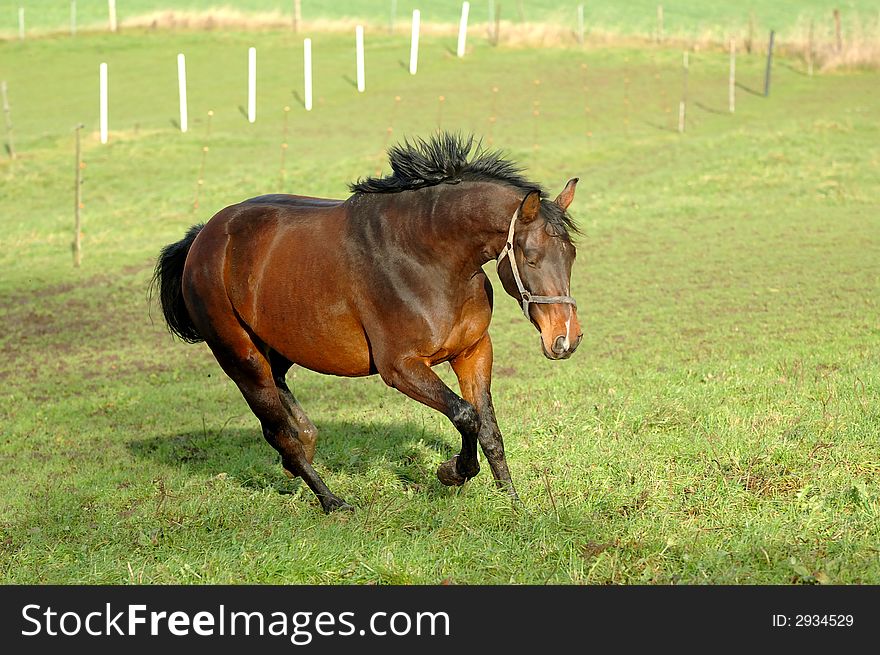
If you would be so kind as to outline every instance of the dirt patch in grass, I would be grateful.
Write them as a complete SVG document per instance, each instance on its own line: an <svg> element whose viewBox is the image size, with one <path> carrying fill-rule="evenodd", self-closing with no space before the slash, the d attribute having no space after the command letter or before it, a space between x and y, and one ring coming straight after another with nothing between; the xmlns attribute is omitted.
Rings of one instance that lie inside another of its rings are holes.
<svg viewBox="0 0 880 655"><path fill-rule="evenodd" d="M167 335L162 327L160 313L148 300L142 273L153 265L151 261L125 267L115 274L100 274L76 284L64 283L41 287L0 300L0 312L5 328L0 345L4 365L0 365L0 380L45 374L47 370L58 372L74 366L83 379L121 377L132 372L149 373L165 371L171 367L139 357L128 360L112 353L132 351L146 343L157 349L167 344Z"/></svg>
<svg viewBox="0 0 880 655"><path fill-rule="evenodd" d="M153 268L155 262L151 259L139 263L126 266L116 272L98 274L76 283L71 282L57 283L31 289L26 291L10 295L4 298L0 297L0 311L8 311L21 304L31 303L36 299L52 299L78 290L108 286L118 282L123 278L131 277Z"/></svg>
<svg viewBox="0 0 880 655"><path fill-rule="evenodd" d="M792 495L802 488L804 483L800 476L790 470L782 463L769 461L766 457L753 457L743 462L731 462L724 466L722 472L726 478L750 493L760 497L769 498Z"/></svg>
<svg viewBox="0 0 880 655"><path fill-rule="evenodd" d="M610 548L614 547L615 543L599 543L592 541L590 541L581 547L581 553L585 560L590 560L596 557Z"/></svg>

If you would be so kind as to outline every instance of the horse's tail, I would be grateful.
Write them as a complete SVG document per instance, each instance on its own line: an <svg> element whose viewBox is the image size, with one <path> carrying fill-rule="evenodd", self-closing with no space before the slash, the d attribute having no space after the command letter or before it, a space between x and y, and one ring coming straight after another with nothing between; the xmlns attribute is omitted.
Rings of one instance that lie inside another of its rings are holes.
<svg viewBox="0 0 880 655"><path fill-rule="evenodd" d="M165 246L160 253L151 283L151 296L158 292L162 309L169 331L184 341L190 343L196 343L204 340L194 325L185 304L182 292L182 280L185 261L193 242L205 224L198 224L191 227L182 240Z"/></svg>

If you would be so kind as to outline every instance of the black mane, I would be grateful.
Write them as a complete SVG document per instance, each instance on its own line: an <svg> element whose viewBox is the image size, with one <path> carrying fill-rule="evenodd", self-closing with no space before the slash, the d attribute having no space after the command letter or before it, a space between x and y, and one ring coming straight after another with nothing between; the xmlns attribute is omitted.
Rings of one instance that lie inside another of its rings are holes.
<svg viewBox="0 0 880 655"><path fill-rule="evenodd" d="M555 234L567 239L578 230L568 214L553 202L547 199L547 193L538 185L526 179L522 174L523 170L519 165L504 158L502 152L485 150L480 142L475 143L474 137L444 132L426 139L416 138L412 143L407 139L389 149L388 154L392 173L385 177L367 177L349 185L352 193L394 193L419 189L440 184L455 184L465 181L493 181L511 186L526 194L536 191L542 196L542 215Z"/></svg>

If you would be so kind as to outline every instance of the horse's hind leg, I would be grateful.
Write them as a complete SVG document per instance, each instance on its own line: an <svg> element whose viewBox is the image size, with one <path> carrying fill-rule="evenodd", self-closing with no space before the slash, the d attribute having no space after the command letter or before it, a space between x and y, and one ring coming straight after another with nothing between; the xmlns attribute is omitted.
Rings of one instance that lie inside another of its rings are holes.
<svg viewBox="0 0 880 655"><path fill-rule="evenodd" d="M304 445L300 441L289 419L289 414L277 387L269 361L253 341L248 333L239 325L234 329L224 331L222 339L217 337L215 324L215 337L206 339L222 368L237 385L248 404L261 423L265 439L280 453L283 467L295 476L301 476L316 495L326 513L342 508L351 508L348 504L332 493L311 465Z"/></svg>
<svg viewBox="0 0 880 655"><path fill-rule="evenodd" d="M305 413L303 409L286 384L285 375L293 364L272 350L269 355L273 378L281 400L285 407L293 424L296 428L298 440L302 443L308 463L312 463L315 454L318 431L314 424Z"/></svg>

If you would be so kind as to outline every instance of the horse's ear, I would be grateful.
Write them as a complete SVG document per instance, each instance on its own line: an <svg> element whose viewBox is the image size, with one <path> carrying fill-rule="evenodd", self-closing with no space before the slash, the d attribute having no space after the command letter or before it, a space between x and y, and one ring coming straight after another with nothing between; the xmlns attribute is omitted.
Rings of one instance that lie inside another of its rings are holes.
<svg viewBox="0 0 880 655"><path fill-rule="evenodd" d="M519 218L522 223L527 223L537 218L540 208L541 197L539 191L532 191L524 198L521 204L519 214Z"/></svg>
<svg viewBox="0 0 880 655"><path fill-rule="evenodd" d="M564 210L567 210L574 198L576 184L578 183L579 179L577 178L572 178L567 183L565 187L556 198L554 202Z"/></svg>

